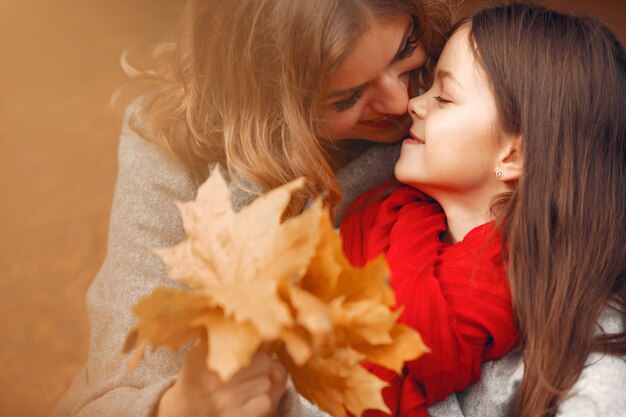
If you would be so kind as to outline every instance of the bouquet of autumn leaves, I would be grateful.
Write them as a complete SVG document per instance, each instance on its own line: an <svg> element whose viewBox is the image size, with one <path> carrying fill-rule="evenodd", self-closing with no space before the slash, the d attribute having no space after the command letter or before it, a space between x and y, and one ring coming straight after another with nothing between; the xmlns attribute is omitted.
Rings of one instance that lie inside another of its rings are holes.
<svg viewBox="0 0 626 417"><path fill-rule="evenodd" d="M159 288L132 307L139 321L127 337L124 352L137 349L130 368L141 359L147 347L164 347L174 351L193 341L204 339L209 347L205 364L226 382L238 371L248 365L253 354L260 349L275 353L288 371L295 387L302 395L323 410L337 417L347 416L347 411L358 417L367 409L389 410L383 401L381 390L387 384L360 366L364 360L400 373L404 362L419 357L426 349L419 335L409 327L396 323L400 311L393 311L394 296L387 282L389 271L382 255L362 268L354 268L343 254L341 239L331 224L327 211L318 200L302 214L280 222L293 191L303 186L302 178L264 194L236 214L232 209L230 192L217 168L199 190L195 201L179 204L187 239L175 247L155 250L167 265L170 276L186 284L189 289Z"/></svg>

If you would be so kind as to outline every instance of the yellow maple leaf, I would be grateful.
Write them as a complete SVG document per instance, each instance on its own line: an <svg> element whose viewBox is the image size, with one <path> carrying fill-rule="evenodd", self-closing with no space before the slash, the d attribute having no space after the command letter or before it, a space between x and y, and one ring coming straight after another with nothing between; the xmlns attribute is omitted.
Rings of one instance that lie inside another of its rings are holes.
<svg viewBox="0 0 626 417"><path fill-rule="evenodd" d="M401 373L405 362L415 359L430 351L423 341L420 335L414 330L408 326L396 323L390 331L390 335L393 341L387 344L373 345L365 343L353 345L355 349L366 356L369 362L380 365L399 374Z"/></svg>
<svg viewBox="0 0 626 417"><path fill-rule="evenodd" d="M383 256L378 257L361 268L353 266L344 254L341 237L333 227L327 213L324 213L319 222L320 239L316 254L312 259L305 276L302 281L301 286L328 303L336 297L344 296L349 300L357 301L363 299L377 300L388 306L394 305L394 294L388 284L389 268Z"/></svg>
<svg viewBox="0 0 626 417"><path fill-rule="evenodd" d="M238 323L244 324L248 322L254 325L264 340L272 340L279 336L281 328L292 325L292 316L286 304L281 300L277 291L277 281L260 278L243 284L239 283L233 283L214 288L208 288L204 290L205 294L209 295L213 302L222 307L226 316L232 317Z"/></svg>
<svg viewBox="0 0 626 417"><path fill-rule="evenodd" d="M284 328L281 334L281 338L283 345L276 351L283 352L283 355L288 355L291 361L298 367L304 365L310 358L313 352L311 338L307 331L301 327L292 329Z"/></svg>
<svg viewBox="0 0 626 417"><path fill-rule="evenodd" d="M196 319L206 314L219 313L209 298L202 294L185 290L175 289L157 288L153 293L139 301L132 309L133 313L138 317L138 324L127 336L122 352L127 353L137 348L137 350L129 365L130 369L141 359L149 341L154 347L162 346L174 351L178 350L184 345L195 340L204 334L204 325Z"/></svg>
<svg viewBox="0 0 626 417"><path fill-rule="evenodd" d="M206 335L199 335L199 328L204 326L208 335L207 365L226 380L247 364L255 350L264 342L273 342L283 334L283 329L294 326L290 308L281 298L279 284L295 282L304 274L317 245L319 234L310 222L318 223L322 210L321 203L314 204L311 210L286 222L281 222L282 214L290 200L291 193L303 185L303 179L297 180L264 194L238 213L233 212L228 186L216 169L199 190L195 201L179 204L187 239L174 247L156 250L168 267L170 276L183 282L202 295L200 305L196 306L198 298L193 298L194 313L165 316L154 313L161 310L190 311L181 306L190 301L189 297L167 296L169 290L162 290L140 302L135 310L140 322L129 338L133 343L127 344L127 350L133 347L141 347L135 359L140 358L148 343L178 350L181 339L187 342ZM177 335L176 343L157 333ZM206 307L217 309L217 313L207 313Z"/></svg>
<svg viewBox="0 0 626 417"><path fill-rule="evenodd" d="M356 301L369 299L390 307L395 303L395 296L388 282L388 279L390 275L389 268L384 256L380 255L363 267L355 267L351 265L344 267L335 291L335 296L345 296L347 301Z"/></svg>
<svg viewBox="0 0 626 417"><path fill-rule="evenodd" d="M317 405L322 410L327 412L336 417L348 417L347 409L354 415L360 416L365 409L376 409L386 412L391 412L382 399L381 391L387 384L363 368L360 363L366 356L348 347L342 347L331 350L327 356L315 355L303 366L295 366L289 359L283 360L287 369L298 392Z"/></svg>
<svg viewBox="0 0 626 417"><path fill-rule="evenodd" d="M333 331L333 323L328 306L321 300L310 293L296 286L288 286L286 289L288 294L290 303L294 311L294 315L297 322L300 325L310 334L310 338L315 348L318 348Z"/></svg>
<svg viewBox="0 0 626 417"><path fill-rule="evenodd" d="M281 218L293 191L302 187L304 180L298 179L264 194L236 213L232 210L230 193L224 180L216 168L206 182L199 188L196 200L184 203L177 203L183 218L184 230L189 238L173 248L156 250L168 267L170 275L196 289L218 287L232 283L244 283L256 280L270 270L273 274L268 279L278 280L283 275L277 267L277 263L289 272L305 268L309 261L306 256L278 258L276 253L277 237L283 227L290 228L286 223L281 225ZM310 245L309 256L312 256L317 242L315 228L301 228L306 236L295 240L301 245ZM292 227L289 235L299 231ZM298 247L306 252L307 247Z"/></svg>
<svg viewBox="0 0 626 417"><path fill-rule="evenodd" d="M309 360L303 366L293 364L288 357L284 361L299 392L323 410L337 417L347 416L346 410L359 417L366 409L375 409L390 412L383 399L381 389L387 385L360 365L364 359L400 372L405 361L416 358L424 352L425 348L418 334L411 329L396 323L400 312L391 310L394 303L394 295L388 283L389 269L384 257L380 256L363 267L353 267L343 252L341 238L333 227L327 215L323 215L319 222L320 237L316 253L300 283L302 289L326 303L332 323L332 333L323 344L314 349Z"/></svg>
<svg viewBox="0 0 626 417"><path fill-rule="evenodd" d="M343 270L349 263L343 253L341 239L338 233L332 226L328 213L324 212L320 218L317 226L320 236L315 254L312 258L305 274L301 281L300 286L307 291L313 294L325 302L333 300L339 278Z"/></svg>
<svg viewBox="0 0 626 417"><path fill-rule="evenodd" d="M361 366L362 360L376 363L399 372L404 361L415 358L426 349L415 331L396 323L399 313L391 310L395 300L388 284L389 269L382 256L362 268L353 267L343 253L341 240L321 202L317 199L306 212L285 221L280 221L292 192L303 185L303 180L297 180L263 195L236 214L232 209L229 189L216 169L199 190L195 202L179 203L187 239L174 247L156 250L166 264L171 277L185 283L190 289L157 289L133 307L139 322L127 337L124 352L137 351L131 365L141 358L148 345L176 350L197 339L207 342L207 367L215 371L225 382L248 363L255 351L261 348L276 352L286 366L298 390L322 409L338 417L346 417L348 411L358 417L366 408L388 411L380 391L386 384Z"/></svg>
<svg viewBox="0 0 626 417"><path fill-rule="evenodd" d="M330 304L333 321L336 325L336 332L342 333L340 338L344 343L357 344L364 343L375 345L388 344L393 342L390 332L397 320L398 314L391 311L388 307L373 300L364 300L353 302L346 302L344 296L333 300Z"/></svg>
<svg viewBox="0 0 626 417"><path fill-rule="evenodd" d="M214 370L221 378L224 381L228 381L236 373L241 369L249 364L253 355L259 348L263 340L253 325L247 322L242 324L237 324L225 317L212 315L205 320L208 339L207 367Z"/></svg>

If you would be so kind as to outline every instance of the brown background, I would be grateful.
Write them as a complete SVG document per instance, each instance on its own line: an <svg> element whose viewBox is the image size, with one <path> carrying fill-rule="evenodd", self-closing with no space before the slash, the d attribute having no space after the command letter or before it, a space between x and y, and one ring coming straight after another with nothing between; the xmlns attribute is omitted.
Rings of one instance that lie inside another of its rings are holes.
<svg viewBox="0 0 626 417"><path fill-rule="evenodd" d="M126 80L118 64L122 50L139 51L168 35L174 22L181 0L60 0L47 2L30 0L5 1L0 3L0 182L3 194L0 200L0 266L0 416L45 416L65 389L86 353L88 333L84 295L105 254L108 217L116 172L116 155L120 118L108 105L110 94ZM589 12L603 19L625 40L626 36L626 0L569 1L550 1L550 4L578 12ZM467 1L469 6L485 2Z"/></svg>

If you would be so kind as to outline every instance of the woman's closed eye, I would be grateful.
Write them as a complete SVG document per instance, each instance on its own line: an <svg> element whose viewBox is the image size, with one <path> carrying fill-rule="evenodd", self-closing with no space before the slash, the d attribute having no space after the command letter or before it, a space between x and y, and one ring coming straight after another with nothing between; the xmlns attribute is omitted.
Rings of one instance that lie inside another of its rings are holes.
<svg viewBox="0 0 626 417"><path fill-rule="evenodd" d="M359 89L354 91L350 97L344 100L331 104L330 107L336 112L342 112L349 109L353 107L363 95L363 90Z"/></svg>
<svg viewBox="0 0 626 417"><path fill-rule="evenodd" d="M403 49L394 57L394 62L408 58L412 55L419 45L419 39L421 35L419 25L415 16L412 16L413 22L413 29L411 33L407 39Z"/></svg>
<svg viewBox="0 0 626 417"><path fill-rule="evenodd" d="M393 59L391 63L406 59L411 56L420 45L421 30L417 19L415 16L411 16L412 20L412 28L410 34L406 39L402 48ZM362 97L364 92L362 87L353 91L347 99L336 102L329 105L331 109L338 113L345 111L353 107Z"/></svg>

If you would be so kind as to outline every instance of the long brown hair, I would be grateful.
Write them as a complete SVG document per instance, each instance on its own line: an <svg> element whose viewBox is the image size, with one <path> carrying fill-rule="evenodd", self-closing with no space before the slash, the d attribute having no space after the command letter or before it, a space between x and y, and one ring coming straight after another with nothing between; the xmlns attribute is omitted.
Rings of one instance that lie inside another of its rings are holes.
<svg viewBox="0 0 626 417"><path fill-rule="evenodd" d="M338 203L340 196L338 183L333 171L333 143L317 138L320 104L327 77L345 56L351 45L365 29L366 18L381 18L414 14L422 28L422 41L431 58L422 71L422 79L428 79L436 58L443 46L452 19L448 0L327 0L305 1L283 0L189 0L183 13L178 42L161 45L155 52L154 67L149 71L135 73L137 77L155 81L150 94L144 95L131 122L131 127L191 171L200 182L206 177L208 162L220 162L239 186L254 192L274 188L301 176L308 177L308 186L293 198L289 213L298 213L309 198L321 193L332 208ZM249 180L260 187L256 189L243 179Z"/></svg>
<svg viewBox="0 0 626 417"><path fill-rule="evenodd" d="M600 314L609 306L626 313L626 187L625 142L626 122L623 101L626 96L626 55L623 45L603 24L588 18L581 18L530 5L511 4L483 9L464 22L470 29L470 39L475 55L491 82L497 105L501 127L508 132L522 135L523 173L505 208L505 237L508 242L510 266L508 272L515 309L521 331L525 373L512 414L526 417L553 416L578 378L591 352L626 354L626 334L598 335Z"/></svg>

